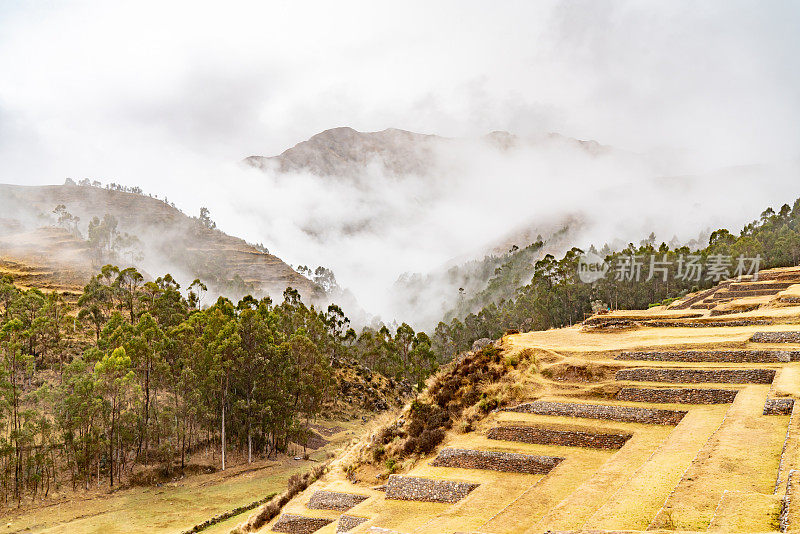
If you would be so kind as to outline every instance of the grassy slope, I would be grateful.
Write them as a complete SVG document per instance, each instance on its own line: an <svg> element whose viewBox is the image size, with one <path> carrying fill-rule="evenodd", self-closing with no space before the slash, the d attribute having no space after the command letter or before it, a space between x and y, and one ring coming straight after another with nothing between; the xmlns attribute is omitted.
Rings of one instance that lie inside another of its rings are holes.
<svg viewBox="0 0 800 534"><path fill-rule="evenodd" d="M724 423L700 453L667 502L663 514L654 521L658 525L664 525L664 517L670 512L675 527L688 530L706 530L724 491L741 491L772 495L789 416L766 416L760 415L770 386L747 386L741 390L727 414ZM719 518L736 510L727 508L716 514ZM757 525L760 519L753 517Z"/></svg>
<svg viewBox="0 0 800 534"><path fill-rule="evenodd" d="M8 533L27 532L54 534L81 534L174 533L189 528L213 516L284 490L288 479L292 474L306 471L363 430L362 424L336 422L343 430L328 439L332 442L311 454L308 461L285 458L278 461L258 461L251 466L243 465L212 474L192 476L176 483L169 483L159 487L142 487L115 491L110 494L96 494L72 496L57 504L31 509L6 511L3 522L11 522L11 527L3 531ZM226 521L227 529L221 524L204 531L210 533L225 532L246 518L250 511Z"/></svg>

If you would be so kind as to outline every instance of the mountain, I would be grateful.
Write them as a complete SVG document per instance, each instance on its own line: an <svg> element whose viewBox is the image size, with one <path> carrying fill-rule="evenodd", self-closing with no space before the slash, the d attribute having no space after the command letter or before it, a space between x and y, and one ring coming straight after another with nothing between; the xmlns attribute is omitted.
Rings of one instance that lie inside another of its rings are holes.
<svg viewBox="0 0 800 534"><path fill-rule="evenodd" d="M261 169L273 167L280 172L309 172L321 176L351 177L360 174L372 163L379 162L390 173L396 175L427 173L434 161L433 145L447 140L440 136L420 134L392 128L377 132L359 132L349 127L340 127L323 131L285 151L279 155L270 157L258 156L251 156L245 159L245 163Z"/></svg>
<svg viewBox="0 0 800 534"><path fill-rule="evenodd" d="M153 277L169 273L184 285L199 277L208 285L212 294L224 293L232 297L250 293L279 297L287 286L298 289L305 298L320 292L315 284L295 271L279 258L185 214L162 200L136 193L70 183L58 186L32 186L0 185L0 207L4 216L0 221L0 272L11 273L20 284L68 291L79 290L102 264L109 262L127 266L133 264ZM101 220L107 213L115 219L119 248L101 256L86 239L89 222L96 216ZM60 228L54 210L59 204L70 218L63 220Z"/></svg>
<svg viewBox="0 0 800 534"><path fill-rule="evenodd" d="M361 132L349 127L338 127L319 133L276 156L263 156L255 155L245 158L244 163L260 169L273 169L281 173L308 172L320 176L330 176L342 178L353 178L367 171L371 165L380 164L385 171L394 176L411 175L428 175L439 162L438 149L455 146L469 140L417 133L394 128L373 132ZM594 141L583 141L553 133L527 138L523 138L504 131L493 131L480 140L497 149L504 150L529 145L564 143L577 146L593 155L598 155L611 149Z"/></svg>

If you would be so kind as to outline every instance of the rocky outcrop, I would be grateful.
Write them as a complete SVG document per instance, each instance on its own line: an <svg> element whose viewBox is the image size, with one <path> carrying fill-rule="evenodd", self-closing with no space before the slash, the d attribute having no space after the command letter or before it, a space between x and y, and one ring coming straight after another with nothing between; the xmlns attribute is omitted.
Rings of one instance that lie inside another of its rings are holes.
<svg viewBox="0 0 800 534"><path fill-rule="evenodd" d="M459 502L480 484L447 480L439 480L408 476L390 475L387 485L386 494L386 499L391 499L428 502L451 503Z"/></svg>
<svg viewBox="0 0 800 534"><path fill-rule="evenodd" d="M445 467L469 469L477 469L530 474L547 474L564 459L559 457L531 455L515 453L449 448L443 448L430 465L437 467Z"/></svg>

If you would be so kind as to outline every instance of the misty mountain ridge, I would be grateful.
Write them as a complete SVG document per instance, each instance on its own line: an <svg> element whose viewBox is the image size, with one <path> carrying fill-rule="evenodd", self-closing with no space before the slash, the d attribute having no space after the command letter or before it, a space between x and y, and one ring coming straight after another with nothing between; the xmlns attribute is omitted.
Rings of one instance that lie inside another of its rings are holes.
<svg viewBox="0 0 800 534"><path fill-rule="evenodd" d="M407 175L428 176L443 162L437 156L437 150L469 141L470 139L444 137L433 134L422 134L395 128L372 132L360 132L350 127L338 127L323 131L275 156L252 155L242 160L248 165L261 169L272 169L280 173L309 172L318 176L332 176L342 178L357 178L371 165L377 162L388 173L396 177ZM522 138L507 131L493 131L481 137L479 141L497 150L504 151L528 145L552 145L560 143L576 146L593 155L599 155L613 149L592 140L584 141L553 133L527 138Z"/></svg>

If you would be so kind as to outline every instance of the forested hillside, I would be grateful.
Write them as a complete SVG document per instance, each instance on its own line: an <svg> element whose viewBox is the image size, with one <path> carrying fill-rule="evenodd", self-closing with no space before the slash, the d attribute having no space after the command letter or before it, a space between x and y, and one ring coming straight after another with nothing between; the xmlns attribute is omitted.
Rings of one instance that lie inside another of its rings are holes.
<svg viewBox="0 0 800 534"><path fill-rule="evenodd" d="M186 215L166 200L145 195L139 188L68 180L64 186L24 186L0 185L0 206L3 210L0 226L0 252L5 260L15 261L28 269L65 272L66 277L81 278L71 289L79 289L89 280L87 274L94 272L107 263L123 263L136 266L145 273L169 272L177 279L186 281L202 278L211 292L238 298L248 294L279 296L287 286L295 287L306 299L323 295L322 289L260 245L249 244L218 229L207 209L194 217Z"/></svg>
<svg viewBox="0 0 800 534"><path fill-rule="evenodd" d="M726 229L713 231L706 247L697 250L689 247L671 247L665 243L657 244L654 235L637 245L631 243L623 250L612 252L607 247L600 251L593 247L586 251L598 254L611 267L634 256L643 262L639 279L620 277L612 270L603 278L592 283L583 283L578 276L579 260L584 251L573 247L560 260L549 254L532 265L518 260L515 255L496 269L495 275L488 283L490 302L476 312L468 312L470 301L486 298L485 292L465 296L464 305L445 317L436 327L433 337L435 349L443 355L469 349L477 338L499 338L506 330L529 331L560 327L582 321L588 313L604 308L621 309L638 309L708 287L725 278L682 277L680 257L697 256L696 263L705 264L718 255L732 258L733 264L726 269L729 274L734 274L738 257L749 258L760 257L760 269L796 265L800 260L800 198L791 205L785 204L778 209L768 208L755 220L745 226L737 235ZM648 279L650 257L655 257L665 272ZM534 243L522 251L535 249L540 244ZM522 285L518 281L530 278L530 283Z"/></svg>
<svg viewBox="0 0 800 534"><path fill-rule="evenodd" d="M70 485L73 489L101 483L112 487L128 480L137 468L155 466L167 473L181 472L195 453L210 447L219 451L219 468L226 469L226 452L234 447L250 460L286 451L290 442L305 444L309 437L309 423L321 415L341 412L341 403L349 404L346 414L358 409L384 409L403 400L412 383L419 383L437 366L428 337L404 324L392 332L387 327L355 333L340 307L331 304L325 311L305 306L297 289L287 288L280 302L248 296L236 302L220 297L208 307L202 304L207 289L199 279L183 289L170 274L148 282L135 268L120 269L108 264L84 288L73 308L60 292L17 287L10 275L0 279L0 420L5 430L0 436L0 499L5 503L45 497L54 487Z"/></svg>

